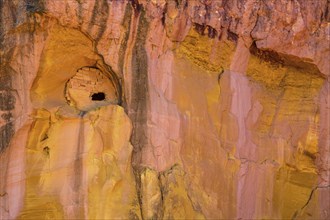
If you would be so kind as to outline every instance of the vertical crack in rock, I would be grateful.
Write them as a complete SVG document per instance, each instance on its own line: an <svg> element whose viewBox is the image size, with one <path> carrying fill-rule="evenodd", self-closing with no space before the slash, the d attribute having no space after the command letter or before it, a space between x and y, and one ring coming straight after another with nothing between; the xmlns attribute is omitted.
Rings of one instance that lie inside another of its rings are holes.
<svg viewBox="0 0 330 220"><path fill-rule="evenodd" d="M15 97L12 95L11 91L5 90L4 92L0 93L0 110L2 111L6 111L13 110L15 106Z"/></svg>
<svg viewBox="0 0 330 220"><path fill-rule="evenodd" d="M98 0L100 1L95 1L95 2L92 15L91 20L88 27L89 32L95 27L99 28L95 38L95 41L98 42L101 38L107 26L107 22L109 15L109 5L107 1L108 0Z"/></svg>
<svg viewBox="0 0 330 220"><path fill-rule="evenodd" d="M161 173L158 173L158 186L160 190L160 202L159 200L160 205L158 206L160 206L158 210L158 219L164 219L164 207L163 209L164 205L164 187L162 185Z"/></svg>
<svg viewBox="0 0 330 220"><path fill-rule="evenodd" d="M124 64L125 56L125 52L127 47L131 25L132 7L131 8L128 4L125 9L125 13L124 18L122 24L125 30L125 31L122 43L119 50L119 71L120 71L119 73L122 77L123 73ZM123 98L123 102L125 102L125 98ZM122 103L125 105L126 105L126 103Z"/></svg>
<svg viewBox="0 0 330 220"><path fill-rule="evenodd" d="M16 98L13 94L12 83L12 76L11 78L12 71L8 65L9 65L1 54L0 57L0 113L0 153L4 151L8 146L10 141L14 134L14 127L12 111L15 109ZM2 35L0 38L1 39L0 48L2 50L4 50L4 44L3 46ZM11 58L13 53L12 49L9 57Z"/></svg>
<svg viewBox="0 0 330 220"><path fill-rule="evenodd" d="M78 3L77 15L79 24L81 27L81 25L83 21L83 13L82 2L79 0L77 1Z"/></svg>
<svg viewBox="0 0 330 220"><path fill-rule="evenodd" d="M135 174L138 191L137 192L138 196L138 200L140 204L140 210L142 219L161 219L160 215L161 207L162 209L160 200L161 194L160 190L159 173L155 170L151 169L147 167L140 167L135 170Z"/></svg>
<svg viewBox="0 0 330 220"><path fill-rule="evenodd" d="M307 201L304 205L304 206L300 208L300 209L295 212L292 218L292 220L294 220L298 218L300 214L301 215L302 214L304 210L309 204L312 199L314 194L317 189L321 189L330 188L330 185L326 185L328 186L317 186L313 188L309 196Z"/></svg>
<svg viewBox="0 0 330 220"><path fill-rule="evenodd" d="M2 51L3 47L4 31L5 30L4 27L4 2L2 1L0 1L0 48ZM0 66L2 63L2 53L0 56Z"/></svg>
<svg viewBox="0 0 330 220"><path fill-rule="evenodd" d="M145 44L148 30L149 24L145 17L145 11L137 0L130 1L134 12L132 14L133 19L138 19L136 39L134 46L132 49L132 81L130 97L130 102L128 104L130 111L128 111L130 117L133 125L131 139L131 144L133 145L132 164L134 171L136 183L136 187L141 216L144 219L142 207L143 203L142 198L141 170L139 166L141 159L141 151L148 143L147 126L146 128L147 123L148 83L148 69L147 56L145 48Z"/></svg>
<svg viewBox="0 0 330 220"><path fill-rule="evenodd" d="M148 97L148 69L147 56L145 48L145 43L149 25L145 17L145 12L143 8L140 13L137 36L135 45L132 52L132 78L131 101L130 105L132 110L131 117L133 125L133 130L131 140L132 145L134 146L133 161L134 165L138 165L138 164L141 159L140 151L148 144L147 133L147 127Z"/></svg>
<svg viewBox="0 0 330 220"><path fill-rule="evenodd" d="M3 126L0 127L0 153L2 153L8 146L10 141L14 134L14 126L12 122L8 122L10 123L7 123Z"/></svg>
<svg viewBox="0 0 330 220"><path fill-rule="evenodd" d="M141 186L141 170L140 172L137 168L133 169L134 177L135 177L136 187L137 200L138 200L140 212L142 219L144 219L143 214L142 207L142 203Z"/></svg>
<svg viewBox="0 0 330 220"><path fill-rule="evenodd" d="M139 0L130 0L131 5L135 12L135 14L134 12L135 16L138 16L140 11L141 11L142 7L143 7L142 4L139 3Z"/></svg>
<svg viewBox="0 0 330 220"><path fill-rule="evenodd" d="M8 146L10 141L14 134L14 124L12 120L13 117L11 111L13 111L15 107L15 102L16 102L15 98L12 93L12 92L9 88L2 90L0 87L0 112L2 111L0 119L0 124L4 124L0 127L0 153L4 151ZM10 81L11 81L9 76L7 76L8 78L4 83L8 82L8 85ZM4 72L0 72L1 76L4 76L5 74ZM0 77L1 81L4 77Z"/></svg>
<svg viewBox="0 0 330 220"><path fill-rule="evenodd" d="M74 213L77 214L76 218L84 219L85 216L81 214L85 213L84 212L84 201L85 197L84 192L84 187L83 174L84 168L83 164L84 142L85 135L84 132L84 120L83 118L84 112L81 112L80 117L78 136L78 141L77 145L76 158L74 164L74 172L75 176L74 181L74 190L76 197L74 203L75 201L75 209L76 209Z"/></svg>
<svg viewBox="0 0 330 220"><path fill-rule="evenodd" d="M12 87L11 89L12 82L11 71L9 71L8 64L7 62L13 57L14 49L7 51L7 59L3 56L3 51L5 51L5 43L4 39L5 35L5 19L6 19L4 11L4 2L0 0L0 49L1 53L0 54L0 113L1 111L5 112L1 114L0 123L0 154L6 149L9 144L10 140L14 134L14 125L11 121L12 117L11 111L15 109L15 98L12 94ZM15 17L13 13L13 20Z"/></svg>

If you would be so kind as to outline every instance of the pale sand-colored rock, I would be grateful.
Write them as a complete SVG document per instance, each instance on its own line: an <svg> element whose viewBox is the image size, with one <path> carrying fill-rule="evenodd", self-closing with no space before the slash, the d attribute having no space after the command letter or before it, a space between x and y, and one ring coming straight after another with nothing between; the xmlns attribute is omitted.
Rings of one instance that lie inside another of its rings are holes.
<svg viewBox="0 0 330 220"><path fill-rule="evenodd" d="M19 145L24 152L9 157L9 162L20 161L27 161L18 163L8 163L6 190L8 197L9 215L4 217L27 219L62 218L72 219L79 218L103 219L116 218L140 218L137 196L131 164L131 159L130 155L132 148L128 141L130 136L131 125L122 108L109 106L111 107L103 107L96 111L92 111L83 117L69 118L55 113L51 115L45 110L41 110L36 113L34 122L31 131L25 130L29 135L27 146ZM40 130L44 131L42 135L38 136ZM108 135L112 137L111 141L107 139ZM27 176L19 177L23 172ZM20 207L14 208L23 201ZM118 133L122 134L118 138Z"/></svg>
<svg viewBox="0 0 330 220"><path fill-rule="evenodd" d="M139 173L140 183L140 197L141 201L142 217L145 219L156 219L161 217L162 209L162 200L161 185L159 181L159 175L157 171L149 168L145 168Z"/></svg>

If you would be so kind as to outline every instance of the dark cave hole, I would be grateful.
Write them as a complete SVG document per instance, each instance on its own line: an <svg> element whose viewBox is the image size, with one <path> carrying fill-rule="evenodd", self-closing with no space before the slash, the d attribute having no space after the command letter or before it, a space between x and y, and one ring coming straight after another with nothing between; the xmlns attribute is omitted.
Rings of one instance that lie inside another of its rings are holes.
<svg viewBox="0 0 330 220"><path fill-rule="evenodd" d="M100 101L105 100L105 94L103 92L100 92L92 94L92 96L91 97L93 101Z"/></svg>
<svg viewBox="0 0 330 220"><path fill-rule="evenodd" d="M43 152L47 155L49 155L49 152L50 150L48 146L47 146L43 148Z"/></svg>

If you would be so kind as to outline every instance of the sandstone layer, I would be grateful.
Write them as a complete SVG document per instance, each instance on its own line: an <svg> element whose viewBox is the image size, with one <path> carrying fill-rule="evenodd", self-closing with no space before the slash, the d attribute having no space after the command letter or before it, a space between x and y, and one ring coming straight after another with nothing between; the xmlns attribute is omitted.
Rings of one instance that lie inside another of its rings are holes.
<svg viewBox="0 0 330 220"><path fill-rule="evenodd" d="M1 0L1 5L0 140L0 219L36 219L55 218L78 219L321 219L330 219L330 135L329 122L330 102L329 98L330 80L330 2L326 0L307 1L303 0L116 0L29 0L21 1Z"/></svg>

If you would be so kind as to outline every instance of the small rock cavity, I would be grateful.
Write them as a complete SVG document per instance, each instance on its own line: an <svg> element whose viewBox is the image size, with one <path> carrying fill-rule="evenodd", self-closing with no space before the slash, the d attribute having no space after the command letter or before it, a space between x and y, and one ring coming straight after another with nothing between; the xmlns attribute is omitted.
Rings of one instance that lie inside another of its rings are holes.
<svg viewBox="0 0 330 220"><path fill-rule="evenodd" d="M95 93L91 95L91 99L94 101L101 101L105 100L105 93L101 92L97 92L99 93Z"/></svg>
<svg viewBox="0 0 330 220"><path fill-rule="evenodd" d="M110 78L104 73L99 69L95 67L84 67L79 69L75 75L66 83L65 93L65 97L69 105L83 112L87 112L91 110L95 109L99 107L118 103L118 98L116 89L114 86L115 82L112 82Z"/></svg>

